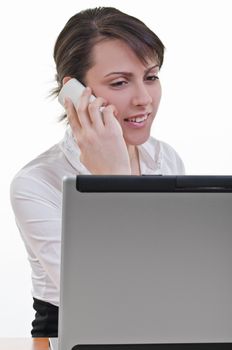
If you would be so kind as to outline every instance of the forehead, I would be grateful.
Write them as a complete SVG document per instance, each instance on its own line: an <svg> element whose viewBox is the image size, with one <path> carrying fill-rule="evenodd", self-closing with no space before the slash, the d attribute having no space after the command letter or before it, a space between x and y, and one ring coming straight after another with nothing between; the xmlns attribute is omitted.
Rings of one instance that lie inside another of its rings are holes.
<svg viewBox="0 0 232 350"><path fill-rule="evenodd" d="M146 63L141 61L136 55L134 51L123 41L118 39L107 39L96 43L94 47L92 52L93 64L92 68L101 68L104 70L108 70L121 68L125 67L126 68L140 67L141 69L145 69L150 66L157 64L157 59L154 57L153 59L149 58L146 58Z"/></svg>

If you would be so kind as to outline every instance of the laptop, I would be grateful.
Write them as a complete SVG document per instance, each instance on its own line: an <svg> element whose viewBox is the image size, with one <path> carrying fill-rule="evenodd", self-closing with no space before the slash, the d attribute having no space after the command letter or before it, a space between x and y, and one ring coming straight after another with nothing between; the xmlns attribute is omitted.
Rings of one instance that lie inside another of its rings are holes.
<svg viewBox="0 0 232 350"><path fill-rule="evenodd" d="M59 320L59 339L51 339L51 348L62 350L99 350L206 349L232 349L232 176L103 176L81 175L64 178L63 185L62 240L61 267L61 286Z"/></svg>

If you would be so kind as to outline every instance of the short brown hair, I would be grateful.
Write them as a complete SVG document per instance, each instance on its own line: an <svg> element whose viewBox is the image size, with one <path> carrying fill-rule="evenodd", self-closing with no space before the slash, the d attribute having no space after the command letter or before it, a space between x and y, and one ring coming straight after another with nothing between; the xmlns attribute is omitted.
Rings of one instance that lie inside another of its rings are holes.
<svg viewBox="0 0 232 350"><path fill-rule="evenodd" d="M164 45L155 33L148 28L144 23L135 17L128 15L113 7L98 7L79 12L70 18L57 38L54 49L54 57L57 72L56 77L58 86L53 93L58 94L62 86L62 81L65 76L70 76L77 79L85 84L85 77L86 73L93 65L92 49L97 42L108 39L121 39L130 47L139 59L145 63L147 58L157 58L160 67L163 65Z"/></svg>

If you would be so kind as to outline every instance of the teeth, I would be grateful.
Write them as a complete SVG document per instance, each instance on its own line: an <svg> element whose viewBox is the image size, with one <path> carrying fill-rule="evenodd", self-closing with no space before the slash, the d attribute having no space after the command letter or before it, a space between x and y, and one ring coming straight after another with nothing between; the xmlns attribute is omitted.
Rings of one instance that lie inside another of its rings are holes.
<svg viewBox="0 0 232 350"><path fill-rule="evenodd" d="M146 115L142 117L140 117L130 118L129 121L138 123L142 122L146 120L148 116Z"/></svg>

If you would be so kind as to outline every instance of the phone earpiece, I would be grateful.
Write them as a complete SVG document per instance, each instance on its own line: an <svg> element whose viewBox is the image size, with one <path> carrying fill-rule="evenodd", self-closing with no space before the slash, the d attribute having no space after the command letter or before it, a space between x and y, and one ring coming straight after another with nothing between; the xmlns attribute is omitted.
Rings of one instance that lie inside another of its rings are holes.
<svg viewBox="0 0 232 350"><path fill-rule="evenodd" d="M64 107L64 102L66 97L67 97L71 100L74 105L74 106L78 106L79 100L82 93L85 88L85 86L76 79L74 78L73 78L68 81L68 82L64 84L60 91L58 96L58 100L63 107ZM96 98L92 95L91 94L90 101L92 101Z"/></svg>

